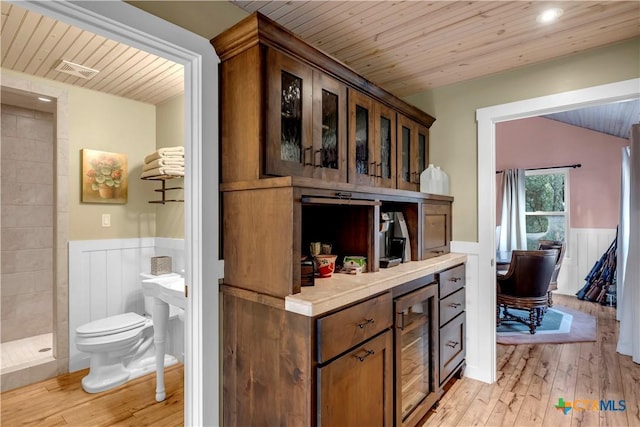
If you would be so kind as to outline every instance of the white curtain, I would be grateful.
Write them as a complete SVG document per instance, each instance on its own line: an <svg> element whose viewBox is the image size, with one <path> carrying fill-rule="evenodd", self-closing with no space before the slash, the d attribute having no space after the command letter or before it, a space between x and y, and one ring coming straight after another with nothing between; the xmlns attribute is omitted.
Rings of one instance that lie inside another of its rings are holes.
<svg viewBox="0 0 640 427"><path fill-rule="evenodd" d="M525 174L523 169L506 169L503 174L503 190L502 213L498 251L510 251L518 249L526 249L527 245L526 238L525 209Z"/></svg>
<svg viewBox="0 0 640 427"><path fill-rule="evenodd" d="M640 218L640 123L632 126L630 152L629 201L628 251L624 276L624 282L623 286L624 298L618 300L618 305L620 324L617 351L622 354L631 356L634 363L640 363L640 309L640 266Z"/></svg>
<svg viewBox="0 0 640 427"><path fill-rule="evenodd" d="M617 257L616 288L618 301L623 301L624 281L629 241L629 205L630 191L629 187L630 183L630 147L622 147L620 207L619 212L619 219L617 235ZM622 310L617 310L617 320L620 322Z"/></svg>

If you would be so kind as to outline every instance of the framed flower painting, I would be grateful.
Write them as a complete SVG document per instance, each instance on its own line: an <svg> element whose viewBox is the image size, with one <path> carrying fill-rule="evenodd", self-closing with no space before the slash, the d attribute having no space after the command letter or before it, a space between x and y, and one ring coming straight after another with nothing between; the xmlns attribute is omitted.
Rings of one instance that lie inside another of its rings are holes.
<svg viewBox="0 0 640 427"><path fill-rule="evenodd" d="M82 149L82 202L89 203L98 203L123 204L127 203L128 189L127 154L114 153L88 149Z"/></svg>

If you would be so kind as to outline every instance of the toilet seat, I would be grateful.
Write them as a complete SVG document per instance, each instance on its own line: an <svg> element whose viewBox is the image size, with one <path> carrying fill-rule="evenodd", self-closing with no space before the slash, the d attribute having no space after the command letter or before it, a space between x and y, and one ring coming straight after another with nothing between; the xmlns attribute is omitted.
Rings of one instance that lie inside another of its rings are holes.
<svg viewBox="0 0 640 427"><path fill-rule="evenodd" d="M85 338L107 336L133 330L145 326L149 319L132 312L129 312L93 321L81 326L76 329L76 336Z"/></svg>

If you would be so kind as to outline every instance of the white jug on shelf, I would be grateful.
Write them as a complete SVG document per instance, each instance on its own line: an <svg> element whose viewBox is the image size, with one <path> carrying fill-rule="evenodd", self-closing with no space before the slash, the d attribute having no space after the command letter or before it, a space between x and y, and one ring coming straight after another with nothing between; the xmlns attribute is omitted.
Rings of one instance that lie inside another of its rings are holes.
<svg viewBox="0 0 640 427"><path fill-rule="evenodd" d="M447 173L442 170L439 166L434 166L433 164L429 164L428 168L423 171L420 176L420 191L425 193L443 195L449 195L449 177Z"/></svg>
<svg viewBox="0 0 640 427"><path fill-rule="evenodd" d="M449 195L449 177L447 173L442 170L438 165L436 168L440 176L440 185L441 185L439 194L445 195Z"/></svg>

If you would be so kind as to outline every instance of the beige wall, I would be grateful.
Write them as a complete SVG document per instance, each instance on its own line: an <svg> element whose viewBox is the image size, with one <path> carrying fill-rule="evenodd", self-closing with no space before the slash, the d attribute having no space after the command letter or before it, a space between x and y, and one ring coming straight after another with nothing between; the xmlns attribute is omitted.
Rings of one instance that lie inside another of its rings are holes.
<svg viewBox="0 0 640 427"><path fill-rule="evenodd" d="M179 95L168 100L156 106L156 134L157 138L156 143L157 148L177 146L184 146L184 95ZM156 205L156 237L177 238L181 239L184 238L184 203L167 203L163 205L160 204ZM166 193L166 199L184 199L184 190L171 190ZM177 178L165 182L166 187L184 187L184 178ZM161 184L157 182L156 187L160 188Z"/></svg>
<svg viewBox="0 0 640 427"><path fill-rule="evenodd" d="M68 116L69 140L68 160L69 164L69 240L82 240L143 237L154 237L156 230L155 220L156 207L148 203L155 195L153 191L154 183L139 179L144 156L156 149L155 106L126 99L2 69L3 75L10 75L27 81L43 83L51 87L63 88L68 94L68 111L62 112ZM80 202L81 186L80 178L81 152L83 148L128 154L129 179L128 200L127 204L90 204ZM111 227L101 227L102 214L111 214Z"/></svg>
<svg viewBox="0 0 640 427"><path fill-rule="evenodd" d="M477 198L484 196L477 191L477 130L475 118L476 109L532 98L640 77L640 39L633 40L517 70L436 89L405 98L406 100L437 118L430 131L430 161L441 166L449 175L451 192L455 196L453 218L453 239L460 241L477 241Z"/></svg>

